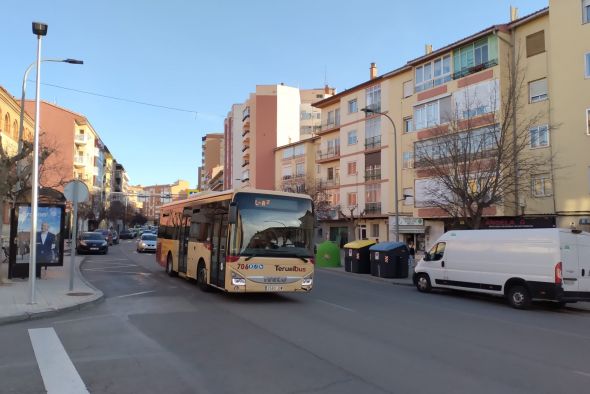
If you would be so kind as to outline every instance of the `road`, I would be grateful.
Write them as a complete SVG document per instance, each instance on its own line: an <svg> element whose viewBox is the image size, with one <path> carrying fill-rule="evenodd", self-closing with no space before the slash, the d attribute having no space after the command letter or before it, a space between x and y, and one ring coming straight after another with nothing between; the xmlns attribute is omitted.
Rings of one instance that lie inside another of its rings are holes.
<svg viewBox="0 0 590 394"><path fill-rule="evenodd" d="M3 326L0 330L0 393L45 393L46 384L59 384L77 374L90 393L479 393L588 393L590 389L590 310L579 308L554 309L546 304L527 311L514 310L499 299L453 293L420 294L412 287L395 285L369 277L328 270L317 270L315 288L310 294L274 295L237 295L201 292L193 282L167 276L155 262L153 254L136 254L132 243L124 240L105 256L88 256L83 268L84 276L105 293L106 301L90 308L45 319ZM63 345L63 358L48 366L42 354L53 345Z"/></svg>

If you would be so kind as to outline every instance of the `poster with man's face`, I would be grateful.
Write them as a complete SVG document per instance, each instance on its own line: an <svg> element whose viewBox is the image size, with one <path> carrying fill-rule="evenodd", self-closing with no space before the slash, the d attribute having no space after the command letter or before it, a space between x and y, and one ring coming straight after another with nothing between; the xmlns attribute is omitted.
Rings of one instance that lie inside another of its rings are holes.
<svg viewBox="0 0 590 394"><path fill-rule="evenodd" d="M37 232L35 236L36 248L36 263L40 265L62 265L63 261L63 255L62 250L64 233L62 235L62 208L53 206L38 206L37 228ZM16 242L17 248L16 263L29 263L31 234L31 223L32 219L30 206L18 206L18 216Z"/></svg>

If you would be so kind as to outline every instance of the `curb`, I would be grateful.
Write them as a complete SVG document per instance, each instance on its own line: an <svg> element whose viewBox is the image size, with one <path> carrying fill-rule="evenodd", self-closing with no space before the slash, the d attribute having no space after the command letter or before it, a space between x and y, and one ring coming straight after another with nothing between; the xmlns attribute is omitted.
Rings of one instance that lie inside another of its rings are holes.
<svg viewBox="0 0 590 394"><path fill-rule="evenodd" d="M80 268L85 260L85 256L80 263L81 264L76 265L75 270L78 277L89 287L97 293L96 298L80 303L60 308L55 308L37 312L26 312L20 315L10 316L0 318L0 326L30 320L35 320L58 315L64 313L76 310L82 310L93 306L105 300L104 293L98 289L85 279L81 273Z"/></svg>
<svg viewBox="0 0 590 394"><path fill-rule="evenodd" d="M412 287L415 285L411 282L408 283L404 282L395 281L388 278L382 278L373 276L369 274L359 274L349 273L342 270L342 267L321 267L320 269L324 270L328 272L333 272L340 275L348 277L360 279L369 280L377 282L389 283L395 286L407 286Z"/></svg>

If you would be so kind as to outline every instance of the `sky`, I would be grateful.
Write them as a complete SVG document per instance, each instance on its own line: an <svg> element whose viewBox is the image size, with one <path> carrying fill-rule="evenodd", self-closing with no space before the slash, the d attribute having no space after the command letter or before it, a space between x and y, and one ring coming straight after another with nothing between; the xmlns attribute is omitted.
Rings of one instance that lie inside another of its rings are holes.
<svg viewBox="0 0 590 394"><path fill-rule="evenodd" d="M424 44L432 44L435 50L492 25L508 22L510 5L517 6L520 17L546 7L549 0L499 0L489 1L457 0L373 0L369 2L342 0L251 0L247 2L234 0L103 0L99 1L61 0L8 1L2 7L0 85L19 97L24 70L36 59L36 38L31 29L31 21L48 23L48 33L42 42L42 58L75 58L84 60L83 66L60 63L44 63L41 68L41 98L85 115L118 161L126 168L131 184L167 184L183 178L196 188L197 169L201 162L201 139L206 133L223 132L223 120L233 103L243 103L258 85L282 83L304 89L321 88L326 83L340 92L368 80L370 63L375 61L380 75L399 67L424 53ZM34 82L28 82L27 99L35 98Z"/></svg>

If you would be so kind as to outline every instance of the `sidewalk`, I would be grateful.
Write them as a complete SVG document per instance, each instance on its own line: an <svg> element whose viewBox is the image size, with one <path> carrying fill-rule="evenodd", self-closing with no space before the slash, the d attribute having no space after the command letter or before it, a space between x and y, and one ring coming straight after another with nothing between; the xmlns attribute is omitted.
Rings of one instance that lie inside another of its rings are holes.
<svg viewBox="0 0 590 394"><path fill-rule="evenodd" d="M369 279L382 282L388 282L394 285L407 286L414 286L412 279L413 272L409 272L408 278L382 278L374 276L370 274L361 274L346 272L343 266L338 267L317 267L317 269L325 270L340 273L344 275L357 277Z"/></svg>
<svg viewBox="0 0 590 394"><path fill-rule="evenodd" d="M28 279L14 278L10 280L6 280L8 268L8 263L0 264L0 278L4 278L4 282L0 282L0 325L12 322L44 317L68 310L77 309L101 301L103 297L103 293L85 281L80 272L79 267L85 257L76 255L75 265L74 286L73 292L69 293L69 280L70 256L65 254L63 267L50 267L41 271L41 278L37 278L35 283L36 297L36 304L29 304L30 292Z"/></svg>

